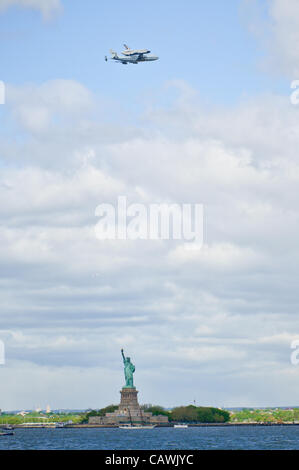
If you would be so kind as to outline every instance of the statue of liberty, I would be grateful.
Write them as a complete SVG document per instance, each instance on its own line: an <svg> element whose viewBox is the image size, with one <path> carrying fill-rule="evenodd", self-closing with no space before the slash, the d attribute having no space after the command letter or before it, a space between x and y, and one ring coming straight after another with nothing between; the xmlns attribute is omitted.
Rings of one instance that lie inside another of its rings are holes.
<svg viewBox="0 0 299 470"><path fill-rule="evenodd" d="M135 371L135 367L131 362L130 357L125 357L123 351L123 349L121 349L122 357L123 357L124 369L125 380L126 382L125 386L122 388L135 388L133 384L133 374Z"/></svg>

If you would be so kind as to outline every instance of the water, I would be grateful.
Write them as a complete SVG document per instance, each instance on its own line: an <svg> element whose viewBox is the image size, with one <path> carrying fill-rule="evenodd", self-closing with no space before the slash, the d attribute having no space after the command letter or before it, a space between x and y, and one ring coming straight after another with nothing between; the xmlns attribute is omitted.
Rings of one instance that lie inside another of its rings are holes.
<svg viewBox="0 0 299 470"><path fill-rule="evenodd" d="M91 449L96 450L140 450L179 449L183 450L194 449L206 450L227 449L259 450L278 449L299 449L299 426L291 426L259 427L255 426L233 427L202 427L182 429L162 428L132 430L93 428L77 429L73 428L55 429L15 429L14 436L0 436L0 450L7 449L35 449L46 450L50 449L65 450L87 450Z"/></svg>

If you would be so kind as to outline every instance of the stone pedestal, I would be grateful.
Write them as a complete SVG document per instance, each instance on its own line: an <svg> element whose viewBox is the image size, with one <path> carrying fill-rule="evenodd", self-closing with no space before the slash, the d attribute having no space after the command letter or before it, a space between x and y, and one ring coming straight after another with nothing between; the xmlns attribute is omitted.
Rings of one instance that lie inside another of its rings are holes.
<svg viewBox="0 0 299 470"><path fill-rule="evenodd" d="M120 404L118 410L118 414L126 418L130 422L142 422L144 419L143 414L140 408L137 397L138 391L134 388L128 388L125 387L120 391L121 395L121 399Z"/></svg>
<svg viewBox="0 0 299 470"><path fill-rule="evenodd" d="M121 411L126 411L130 410L131 411L135 411L140 410L137 397L138 391L134 388L122 388L121 392L120 390L121 395L121 399L119 407L120 412Z"/></svg>
<svg viewBox="0 0 299 470"><path fill-rule="evenodd" d="M114 425L125 424L146 424L144 423L166 424L168 420L167 416L152 416L152 413L142 411L139 405L137 397L138 391L134 388L124 388L120 391L121 395L121 401L119 405L118 409L111 413L106 413L105 417L100 417L96 416L89 419L90 424Z"/></svg>

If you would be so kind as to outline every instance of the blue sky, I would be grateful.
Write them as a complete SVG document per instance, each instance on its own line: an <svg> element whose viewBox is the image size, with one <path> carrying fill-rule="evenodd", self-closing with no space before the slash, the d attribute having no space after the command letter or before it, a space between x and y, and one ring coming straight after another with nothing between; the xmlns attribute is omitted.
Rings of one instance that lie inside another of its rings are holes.
<svg viewBox="0 0 299 470"><path fill-rule="evenodd" d="M56 78L70 78L79 81L98 94L130 106L139 96L175 78L186 81L199 92L202 98L210 102L229 104L257 93L282 91L286 92L286 82L277 77L273 78L261 72L259 64L265 52L262 46L248 30L246 24L248 12L239 0L209 2L194 0L183 2L179 0L154 1L142 8L137 0L124 3L120 1L106 2L67 0L63 2L63 11L52 20L41 21L39 12L14 6L4 13L0 17L1 45L1 71L3 80L15 84L30 82L39 83ZM153 64L143 64L139 67L122 67L118 64L105 63L103 59L111 48L120 51L124 42L133 47L147 47L160 57L160 61ZM262 1L260 10L266 20L267 15Z"/></svg>
<svg viewBox="0 0 299 470"><path fill-rule="evenodd" d="M6 345L6 364L0 367L2 409L32 408L50 403L52 408L97 408L118 401L123 378L120 350L122 346L136 366L136 382L142 403L154 403L169 407L189 403L218 406L267 406L296 404L299 381L298 369L290 361L292 341L298 339L299 330L297 285L298 273L298 188L299 162L298 106L290 103L290 83L299 77L299 5L297 0L201 1L125 2L49 0L0 0L0 79L6 83L7 102L0 106L0 313L1 319L0 338ZM203 203L206 216L206 240L199 251L188 251L181 242L145 240L98 240L95 235L96 207L102 203L116 204L118 196L126 195L129 201L145 205L158 202ZM160 61L128 66L103 61L110 48L120 51L124 42L135 48L149 47Z"/></svg>

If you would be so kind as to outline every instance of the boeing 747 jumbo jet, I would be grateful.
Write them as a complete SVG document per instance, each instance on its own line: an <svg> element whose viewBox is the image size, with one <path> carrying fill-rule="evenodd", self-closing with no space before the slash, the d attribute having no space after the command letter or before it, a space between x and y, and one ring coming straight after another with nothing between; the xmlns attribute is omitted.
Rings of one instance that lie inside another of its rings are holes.
<svg viewBox="0 0 299 470"><path fill-rule="evenodd" d="M137 50L133 50L129 48L126 44L124 44L125 50L121 54L125 57L119 56L118 55L116 51L110 50L111 56L112 56L110 60L113 60L123 64L129 64L127 63L137 64L140 62L154 61L160 59L156 56L150 56L148 55L151 51L147 49ZM109 61L106 55L105 57L105 61Z"/></svg>

